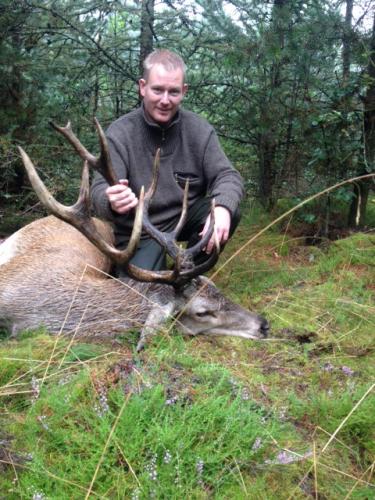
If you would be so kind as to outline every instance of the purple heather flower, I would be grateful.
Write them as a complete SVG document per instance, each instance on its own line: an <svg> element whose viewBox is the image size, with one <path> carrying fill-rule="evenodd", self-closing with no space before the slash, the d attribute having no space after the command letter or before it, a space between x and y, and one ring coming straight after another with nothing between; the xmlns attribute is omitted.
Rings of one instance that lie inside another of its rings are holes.
<svg viewBox="0 0 375 500"><path fill-rule="evenodd" d="M251 449L253 450L251 451L255 451L259 449L262 445L262 439L259 437L258 436L255 440Z"/></svg>
<svg viewBox="0 0 375 500"><path fill-rule="evenodd" d="M341 369L344 374L348 376L353 376L355 372L349 367L345 366L342 366Z"/></svg>
<svg viewBox="0 0 375 500"><path fill-rule="evenodd" d="M41 492L35 492L33 495L32 500L44 500L46 499L45 495Z"/></svg>
<svg viewBox="0 0 375 500"><path fill-rule="evenodd" d="M242 400L247 401L250 399L250 393L248 388L246 387L245 386L242 390L241 396Z"/></svg>
<svg viewBox="0 0 375 500"><path fill-rule="evenodd" d="M164 463L169 464L171 462L172 458L172 456L169 450L166 450L163 458Z"/></svg>
<svg viewBox="0 0 375 500"><path fill-rule="evenodd" d="M103 417L109 410L108 400L107 397L107 391L105 387L101 386L98 390L99 397L99 401L98 403L94 405L94 409L97 414L99 417Z"/></svg>
<svg viewBox="0 0 375 500"><path fill-rule="evenodd" d="M150 463L146 465L146 469L148 473L149 477L152 481L156 481L158 476L157 469L157 463L156 465L157 459L157 454L154 454L151 458Z"/></svg>
<svg viewBox="0 0 375 500"><path fill-rule="evenodd" d="M178 396L174 396L166 400L165 404L168 406L171 405L175 404L178 400Z"/></svg>
<svg viewBox="0 0 375 500"><path fill-rule="evenodd" d="M196 467L197 473L200 475L202 475L204 467L204 463L202 459L198 460Z"/></svg>
<svg viewBox="0 0 375 500"><path fill-rule="evenodd" d="M49 429L48 423L47 423L46 419L47 419L46 415L40 415L42 416L38 416L37 419L41 424L44 429L48 431Z"/></svg>
<svg viewBox="0 0 375 500"><path fill-rule="evenodd" d="M303 460L308 457L312 456L312 452L310 451L303 454L302 455L284 450L280 451L274 460L266 460L264 463L268 465L274 464L281 465L285 465Z"/></svg>
<svg viewBox="0 0 375 500"><path fill-rule="evenodd" d="M31 381L32 395L32 403L35 403L39 397L40 393L40 387L39 380L34 376L33 376Z"/></svg>

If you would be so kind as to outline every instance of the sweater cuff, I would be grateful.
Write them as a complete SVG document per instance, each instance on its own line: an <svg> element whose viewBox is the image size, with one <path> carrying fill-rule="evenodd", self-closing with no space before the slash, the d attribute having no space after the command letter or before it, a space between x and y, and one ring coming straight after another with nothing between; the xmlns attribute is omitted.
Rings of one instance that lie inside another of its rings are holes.
<svg viewBox="0 0 375 500"><path fill-rule="evenodd" d="M103 196L99 203L99 206L96 207L96 212L99 216L100 217L105 219L106 220L113 222L116 220L116 216L119 215L114 211L113 211L107 198Z"/></svg>
<svg viewBox="0 0 375 500"><path fill-rule="evenodd" d="M222 206L227 209L230 213L231 217L233 217L233 216L236 211L238 207L238 203L233 200L233 199L223 195L219 195L221 196L215 197L215 206Z"/></svg>

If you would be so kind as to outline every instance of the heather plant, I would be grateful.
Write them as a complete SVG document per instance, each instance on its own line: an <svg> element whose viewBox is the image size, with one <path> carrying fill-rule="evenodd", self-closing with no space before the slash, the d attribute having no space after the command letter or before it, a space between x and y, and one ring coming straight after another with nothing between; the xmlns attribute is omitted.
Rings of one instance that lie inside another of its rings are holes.
<svg viewBox="0 0 375 500"><path fill-rule="evenodd" d="M2 339L0 345L0 392L2 409L0 441L0 461L9 463L0 478L1 491L10 499L27 498L237 498L371 498L373 494L374 429L373 288L374 236L362 233L319 247L306 246L303 240L272 230L253 241L252 249L241 252L217 273L215 280L234 300L265 315L273 327L271 338L263 342L219 337L182 338L171 325L157 335L144 353L136 354L134 333L120 337L117 344L70 343L69 339L51 337L44 331L26 332L19 340ZM229 257L257 231L255 215L250 213L245 216L236 238L227 245L223 258Z"/></svg>
<svg viewBox="0 0 375 500"><path fill-rule="evenodd" d="M283 428L285 433L292 432L245 393L240 382L234 383L229 372L225 368L207 366L206 371L210 374L205 377L200 363L189 358L185 369L182 353L178 371L179 381L167 384L160 365L151 365L146 368L127 367L127 376L106 391L102 382L98 391L89 370L83 369L64 383L46 383L35 400L34 388L31 395L31 404L25 416L23 427L28 429L23 439L23 447L32 451L33 459L20 476L15 492L25 493L31 486L45 495L72 498L90 484L112 428L113 434L92 488L93 495L109 495L109 491L121 491L126 498L137 494L144 499L154 495L161 496L198 495L207 491L225 492L234 480L239 481L239 467L255 468L258 462L263 461L266 453L273 453L273 443ZM69 478L68 483L56 481L56 477ZM161 375L155 378L150 376L161 370ZM34 378L30 386L35 387Z"/></svg>

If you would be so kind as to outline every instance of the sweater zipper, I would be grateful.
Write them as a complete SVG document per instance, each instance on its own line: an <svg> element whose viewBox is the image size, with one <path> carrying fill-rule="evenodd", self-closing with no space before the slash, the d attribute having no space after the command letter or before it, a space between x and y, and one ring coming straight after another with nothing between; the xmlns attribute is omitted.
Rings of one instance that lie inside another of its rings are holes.
<svg viewBox="0 0 375 500"><path fill-rule="evenodd" d="M161 131L161 138L159 148L162 155L163 150L163 146L165 142L165 131L163 128Z"/></svg>

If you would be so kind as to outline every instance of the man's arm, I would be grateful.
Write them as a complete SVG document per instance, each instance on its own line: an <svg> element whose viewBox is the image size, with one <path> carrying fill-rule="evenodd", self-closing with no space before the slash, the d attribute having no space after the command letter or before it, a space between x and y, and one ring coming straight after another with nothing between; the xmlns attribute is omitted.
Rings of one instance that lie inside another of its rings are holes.
<svg viewBox="0 0 375 500"><path fill-rule="evenodd" d="M215 200L215 230L218 241L221 247L226 243L229 237L232 216L236 211L244 193L243 182L241 175L232 165L222 149L217 136L214 130L210 136L205 152L204 167L205 174L209 183L208 188L210 194ZM213 234L205 250L207 253L211 253L215 245L215 238ZM209 215L200 236L205 234L208 229L210 221L210 215Z"/></svg>
<svg viewBox="0 0 375 500"><path fill-rule="evenodd" d="M216 206L214 214L215 218L215 225L214 229L216 233L217 239L221 247L228 241L231 224L231 215L228 209L224 207L220 206ZM210 239L205 249L206 253L209 254L211 253L215 246L215 239L214 234ZM202 238L209 228L211 216L209 215L206 220L204 227L200 234Z"/></svg>
<svg viewBox="0 0 375 500"><path fill-rule="evenodd" d="M92 204L97 215L108 220L113 220L116 215L122 215L126 214L132 209L136 207L138 203L137 197L129 186L128 180L124 178L127 174L127 168L123 156L118 149L114 140L110 136L107 137L109 150L114 169L119 179L116 185L110 186L100 174L95 174L91 189L91 196Z"/></svg>

